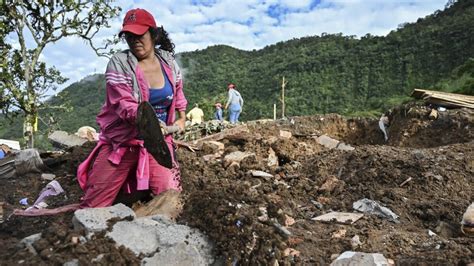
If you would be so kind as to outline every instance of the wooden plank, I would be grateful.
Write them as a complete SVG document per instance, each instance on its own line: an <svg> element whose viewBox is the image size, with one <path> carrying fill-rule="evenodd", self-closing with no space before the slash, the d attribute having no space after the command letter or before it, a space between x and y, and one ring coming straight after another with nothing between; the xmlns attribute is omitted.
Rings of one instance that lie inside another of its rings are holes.
<svg viewBox="0 0 474 266"><path fill-rule="evenodd" d="M344 224L352 224L354 223L361 218L362 218L364 214L358 213L337 212L332 212L312 218L311 220L325 222L334 222Z"/></svg>

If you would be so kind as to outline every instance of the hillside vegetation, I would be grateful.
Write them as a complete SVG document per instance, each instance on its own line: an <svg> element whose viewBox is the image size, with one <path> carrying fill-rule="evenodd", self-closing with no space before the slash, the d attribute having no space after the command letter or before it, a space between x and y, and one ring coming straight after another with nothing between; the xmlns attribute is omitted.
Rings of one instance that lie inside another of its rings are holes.
<svg viewBox="0 0 474 266"><path fill-rule="evenodd" d="M403 24L383 38L368 34L360 38L338 34L330 34L294 39L268 46L260 50L245 51L222 45L214 46L201 50L176 55L185 74L185 93L190 103L200 103L210 119L214 102L226 100L226 86L230 81L236 84L245 101L242 120L247 120L273 117L273 103L280 107L280 89L282 76L288 81L286 88L286 114L290 116L324 113L338 113L350 116L367 116L376 115L388 108L407 100L412 88L431 88L462 93L473 94L474 82L474 0L460 0L444 10L436 12L414 23ZM97 75L92 79L86 79L65 89L60 95L69 100L74 109L71 113L56 113L57 119L56 127L71 132L83 125L96 126L95 119L105 95L103 75ZM19 137L20 129L14 126L2 126L0 137ZM40 125L41 130L51 129ZM61 100L51 99L57 102Z"/></svg>

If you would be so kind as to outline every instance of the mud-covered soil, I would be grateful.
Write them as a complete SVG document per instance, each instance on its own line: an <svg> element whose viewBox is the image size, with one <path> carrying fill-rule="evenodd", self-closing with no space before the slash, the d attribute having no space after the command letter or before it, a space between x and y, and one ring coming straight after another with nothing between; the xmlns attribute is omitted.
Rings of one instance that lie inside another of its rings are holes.
<svg viewBox="0 0 474 266"><path fill-rule="evenodd" d="M276 121L255 121L247 123L249 133L222 139L226 149L216 159L206 160L208 148L192 152L186 149L178 149L178 156L182 170L184 209L177 222L201 229L216 243L216 255L223 261L240 265L272 265L276 260L281 264L324 265L330 263L336 255L348 250L382 253L385 257L393 259L397 265L464 265L474 261L474 239L463 236L459 229L463 213L474 198L474 111L466 109L443 111L435 121L428 118L430 110L422 106L409 105L396 108L390 113L389 141L385 142L376 120L360 119L345 119L337 115L297 117ZM84 233L74 231L71 222L72 213L50 217L8 217L12 209L21 207L18 201L27 196L32 202L47 181L39 180L40 174L31 174L11 180L0 179L0 201L4 201L4 222L0 224L0 264L59 264L78 258L80 264L137 264L139 259L123 248L118 248L109 240L100 235L86 244L75 240ZM74 176L76 165L87 156L93 145L75 148L57 159L51 169L65 190L67 197L57 196L50 206L58 206L79 201L81 193ZM373 215L367 215L351 225L315 222L311 218L332 211L353 212L352 203L362 198L375 199L400 216L400 223L395 223ZM351 145L354 151L331 150L317 143L316 138L323 134ZM43 231L43 238L36 248L39 254L35 256L17 245L22 238ZM256 154L235 165L224 167L223 158L233 151L251 152ZM279 166L268 166L268 158L272 151L277 155ZM260 170L269 173L271 177L252 177L250 170ZM290 234L285 234L275 226L275 222L285 225ZM280 137L280 130L291 131L292 137L288 139ZM361 244L351 245L351 238L359 236ZM297 255L286 255L290 247ZM330 179L336 185L329 187Z"/></svg>

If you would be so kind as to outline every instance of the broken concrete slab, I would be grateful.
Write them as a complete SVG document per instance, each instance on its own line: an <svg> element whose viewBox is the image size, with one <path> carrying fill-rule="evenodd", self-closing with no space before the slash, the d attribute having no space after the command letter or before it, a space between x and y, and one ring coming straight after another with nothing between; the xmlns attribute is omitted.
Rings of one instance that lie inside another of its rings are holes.
<svg viewBox="0 0 474 266"><path fill-rule="evenodd" d="M55 146L61 148L68 148L76 146L80 146L87 142L89 140L80 137L73 134L71 135L64 131L55 131L49 135L48 138L51 143Z"/></svg>
<svg viewBox="0 0 474 266"><path fill-rule="evenodd" d="M363 214L356 213L338 212L332 212L325 214L313 218L310 220L325 222L334 222L344 224L352 224L356 222L358 220L363 217Z"/></svg>
<svg viewBox="0 0 474 266"><path fill-rule="evenodd" d="M128 248L138 255L142 254L150 257L143 260L142 265L147 264L154 265L161 264L168 265L159 259L166 261L173 259L171 265L210 265L214 261L212 253L213 246L209 240L201 233L197 230L184 225L175 224L164 216L159 215L152 217L146 217L138 218L132 221L122 221L118 222L113 226L112 231L108 232L107 236L114 240L118 245L122 245ZM169 255L174 253L174 256Z"/></svg>
<svg viewBox="0 0 474 266"><path fill-rule="evenodd" d="M329 265L334 266L342 266L353 265L376 266L389 266L394 265L390 261L383 256L383 254L377 253L365 253L361 252L345 251L335 260Z"/></svg>
<svg viewBox="0 0 474 266"><path fill-rule="evenodd" d="M333 149L337 149L341 150L350 151L354 150L355 148L349 145L332 138L326 135L322 135L322 136L316 138L316 141L321 145L325 146L326 148Z"/></svg>
<svg viewBox="0 0 474 266"><path fill-rule="evenodd" d="M114 218L119 219L124 219L129 217L134 218L136 216L132 209L129 208L123 204L120 203L109 207L81 209L74 212L73 221L72 220L75 229L79 229L83 228L88 235L97 232L107 229L108 225L107 224L108 221Z"/></svg>

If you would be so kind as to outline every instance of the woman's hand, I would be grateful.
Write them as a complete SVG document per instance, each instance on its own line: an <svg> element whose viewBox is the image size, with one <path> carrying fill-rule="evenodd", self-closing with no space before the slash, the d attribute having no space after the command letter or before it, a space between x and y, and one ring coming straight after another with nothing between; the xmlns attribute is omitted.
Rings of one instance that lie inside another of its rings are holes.
<svg viewBox="0 0 474 266"><path fill-rule="evenodd" d="M186 120L185 113L186 112L182 111L177 112L179 113L179 119L175 121L174 125L180 126L179 127L182 132L183 131L185 130L185 122Z"/></svg>

